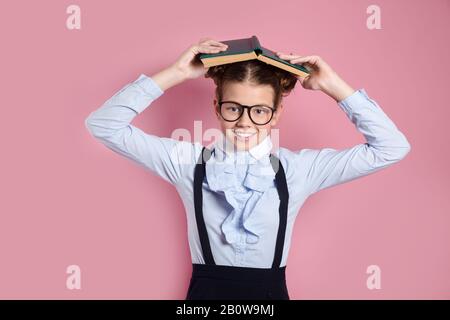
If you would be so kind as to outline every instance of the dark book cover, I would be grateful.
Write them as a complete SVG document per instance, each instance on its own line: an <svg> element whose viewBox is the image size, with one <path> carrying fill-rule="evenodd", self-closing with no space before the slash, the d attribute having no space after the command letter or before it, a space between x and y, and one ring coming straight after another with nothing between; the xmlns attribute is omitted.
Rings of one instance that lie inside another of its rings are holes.
<svg viewBox="0 0 450 320"><path fill-rule="evenodd" d="M246 54L254 52L256 56L256 58L261 55L268 58L288 66L292 67L301 71L309 75L309 71L303 66L298 64L293 64L286 60L282 59L277 56L275 52L267 48L262 47L257 37L253 35L253 36L249 38L237 39L221 41L220 42L228 45L227 50L218 53L210 54L199 54L199 60L218 57L234 56Z"/></svg>

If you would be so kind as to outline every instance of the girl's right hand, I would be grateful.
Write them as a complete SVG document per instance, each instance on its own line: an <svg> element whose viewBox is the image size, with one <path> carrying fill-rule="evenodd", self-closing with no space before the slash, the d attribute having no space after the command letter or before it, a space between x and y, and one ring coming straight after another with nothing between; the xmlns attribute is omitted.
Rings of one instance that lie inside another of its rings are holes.
<svg viewBox="0 0 450 320"><path fill-rule="evenodd" d="M198 43L194 44L184 51L178 59L173 65L176 70L180 71L183 76L187 79L193 79L203 75L207 72L209 68L204 67L202 63L198 58L198 54L203 53L217 53L226 50L229 46L214 40L210 38L202 38Z"/></svg>

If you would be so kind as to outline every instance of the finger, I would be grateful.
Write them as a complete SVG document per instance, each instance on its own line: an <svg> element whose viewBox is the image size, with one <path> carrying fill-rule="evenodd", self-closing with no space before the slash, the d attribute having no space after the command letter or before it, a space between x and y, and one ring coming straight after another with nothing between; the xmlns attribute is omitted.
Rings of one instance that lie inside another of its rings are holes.
<svg viewBox="0 0 450 320"><path fill-rule="evenodd" d="M223 46L217 46L209 45L208 47L212 49L226 50L227 48Z"/></svg>
<svg viewBox="0 0 450 320"><path fill-rule="evenodd" d="M305 77L301 77L299 76L297 77L299 82L300 82L302 86L306 85L308 81L310 76L309 75Z"/></svg>
<svg viewBox="0 0 450 320"><path fill-rule="evenodd" d="M216 47L224 48L228 48L228 45L220 43L210 43L209 45Z"/></svg>
<svg viewBox="0 0 450 320"><path fill-rule="evenodd" d="M220 46L227 47L229 46L218 41L211 39L207 38L209 39L207 40L203 43L201 44L207 44L215 46Z"/></svg>
<svg viewBox="0 0 450 320"><path fill-rule="evenodd" d="M202 53L217 53L221 51L221 49L214 49L202 48L204 49L199 49L199 52Z"/></svg>
<svg viewBox="0 0 450 320"><path fill-rule="evenodd" d="M318 60L319 59L315 56L305 56L301 57L295 58L290 61L293 63L309 63L313 65L317 64Z"/></svg>
<svg viewBox="0 0 450 320"><path fill-rule="evenodd" d="M282 59L283 59L287 60L301 57L300 55L288 54L290 55L282 53L277 53L278 56Z"/></svg>
<svg viewBox="0 0 450 320"><path fill-rule="evenodd" d="M206 53L213 53L225 50L225 48L216 47L208 46L201 46L198 48L199 52Z"/></svg>
<svg viewBox="0 0 450 320"><path fill-rule="evenodd" d="M211 40L212 42L212 38L206 37L204 38L202 38L199 42L198 44L201 45L208 44Z"/></svg>
<svg viewBox="0 0 450 320"><path fill-rule="evenodd" d="M206 48L221 49L226 47L218 45L210 44L203 44L199 46L201 46Z"/></svg>
<svg viewBox="0 0 450 320"><path fill-rule="evenodd" d="M290 56L295 55L295 54L291 52L291 53L288 54L283 52L278 51L274 52L278 55L283 55Z"/></svg>
<svg viewBox="0 0 450 320"><path fill-rule="evenodd" d="M219 42L217 41L207 41L209 42L205 42L204 44L214 46L227 47L227 45Z"/></svg>

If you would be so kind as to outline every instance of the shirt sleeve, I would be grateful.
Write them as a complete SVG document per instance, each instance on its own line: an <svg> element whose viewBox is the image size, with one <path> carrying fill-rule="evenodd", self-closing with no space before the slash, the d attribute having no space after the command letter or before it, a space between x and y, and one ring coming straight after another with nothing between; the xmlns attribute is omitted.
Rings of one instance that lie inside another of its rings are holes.
<svg viewBox="0 0 450 320"><path fill-rule="evenodd" d="M188 142L175 140L171 138L161 137L146 133L131 124L132 120L141 113L156 99L161 96L164 92L151 77L142 74L134 81L126 85L105 102L100 108L92 112L85 120L85 126L94 138L116 153L120 154L151 171L171 184L175 184L182 175L183 159L179 156L192 150L193 145Z"/></svg>
<svg viewBox="0 0 450 320"><path fill-rule="evenodd" d="M336 150L332 148L312 149L303 149L298 152L298 162L310 164L306 177L310 194L326 188L368 175L387 167L403 159L409 152L411 148L409 143L403 133L399 131L397 127L374 100L370 99L364 89L360 89L338 103L341 108L356 127L358 131L364 135L367 143L362 143L346 149Z"/></svg>

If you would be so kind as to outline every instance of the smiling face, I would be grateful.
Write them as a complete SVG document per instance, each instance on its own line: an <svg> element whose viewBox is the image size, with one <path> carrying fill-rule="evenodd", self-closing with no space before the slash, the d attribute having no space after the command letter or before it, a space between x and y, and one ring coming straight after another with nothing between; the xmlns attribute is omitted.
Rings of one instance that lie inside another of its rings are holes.
<svg viewBox="0 0 450 320"><path fill-rule="evenodd" d="M247 151L260 143L269 135L272 128L278 121L282 112L283 107L281 103L274 113L270 122L264 125L257 125L252 122L246 109L238 120L230 122L223 119L219 111L219 107L217 97L214 101L216 115L220 123L222 132L229 141L232 142L236 151ZM227 82L223 88L223 101L233 101L246 106L261 105L265 105L274 108L273 104L274 98L274 89L269 85L256 85L249 82Z"/></svg>

